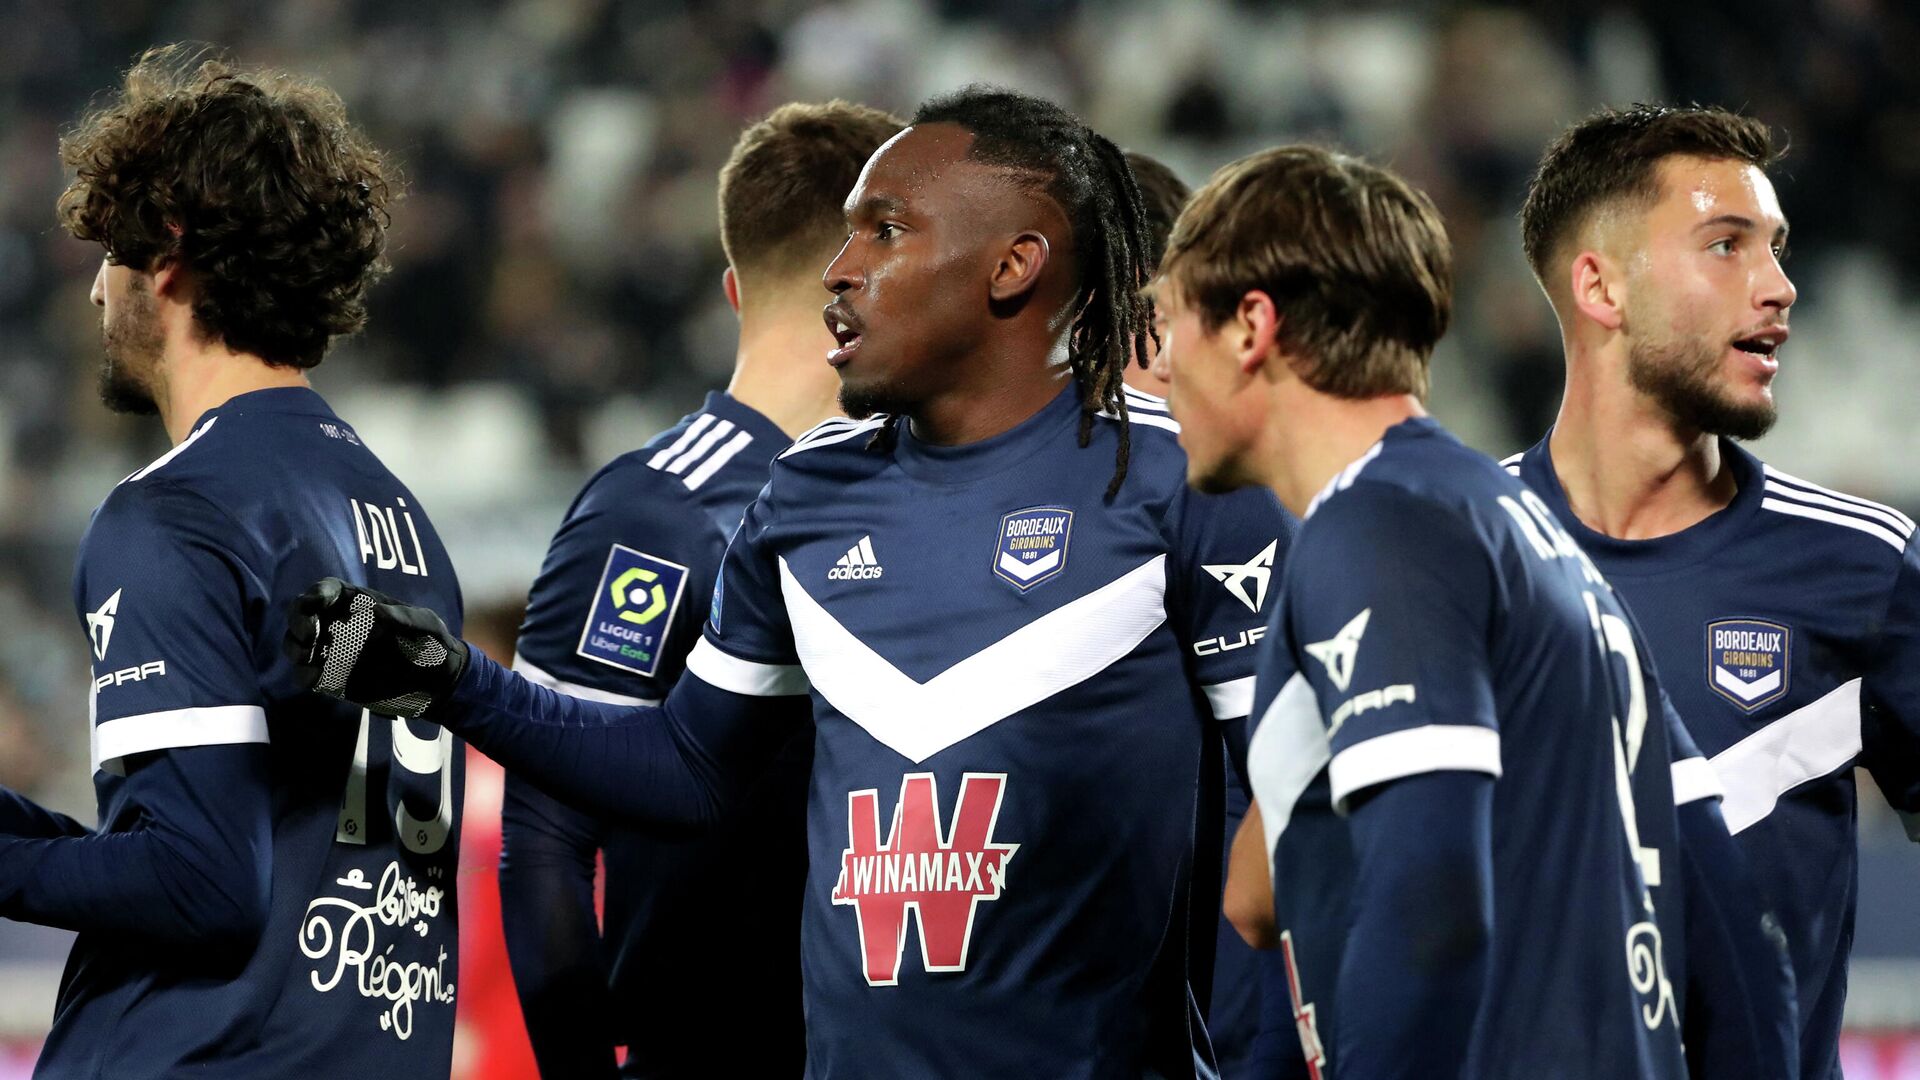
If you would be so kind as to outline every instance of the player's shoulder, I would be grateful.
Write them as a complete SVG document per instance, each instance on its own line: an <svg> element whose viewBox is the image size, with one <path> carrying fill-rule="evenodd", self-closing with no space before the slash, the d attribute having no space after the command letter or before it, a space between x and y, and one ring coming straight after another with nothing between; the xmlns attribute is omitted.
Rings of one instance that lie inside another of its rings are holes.
<svg viewBox="0 0 1920 1080"><path fill-rule="evenodd" d="M770 482L774 488L802 494L813 485L822 483L833 484L872 474L885 467L890 455L874 451L869 444L882 429L901 420L890 414L879 414L863 419L839 417L826 420L803 433L775 457L772 463Z"/></svg>
<svg viewBox="0 0 1920 1080"><path fill-rule="evenodd" d="M1746 457L1748 474L1764 486L1759 513L1773 526L1792 530L1802 543L1868 560L1872 565L1896 566L1914 547L1916 524L1911 517L1894 507L1816 483L1767 464L1740 447L1733 447L1731 452Z"/></svg>
<svg viewBox="0 0 1920 1080"><path fill-rule="evenodd" d="M1497 461L1467 447L1430 419L1423 418L1398 425L1332 478L1309 503L1296 549L1296 558L1311 562L1315 551L1342 560L1359 546L1377 549L1384 543L1411 556L1454 559L1473 549L1491 549L1501 509L1500 497L1515 497L1522 487Z"/></svg>

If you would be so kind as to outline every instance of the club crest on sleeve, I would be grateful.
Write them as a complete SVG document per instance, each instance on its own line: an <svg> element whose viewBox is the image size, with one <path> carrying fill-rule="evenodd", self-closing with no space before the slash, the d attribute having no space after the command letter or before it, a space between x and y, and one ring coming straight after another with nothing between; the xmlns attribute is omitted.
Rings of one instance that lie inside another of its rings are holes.
<svg viewBox="0 0 1920 1080"><path fill-rule="evenodd" d="M1061 507L1034 507L1005 514L1000 522L992 572L1019 590L1024 592L1060 574L1065 568L1074 512Z"/></svg>
<svg viewBox="0 0 1920 1080"><path fill-rule="evenodd" d="M603 573L599 581L577 651L578 655L645 676L653 676L658 670L664 644L688 575L688 567L617 544L612 545Z"/></svg>
<svg viewBox="0 0 1920 1080"><path fill-rule="evenodd" d="M1789 686L1790 629L1782 624L1757 619L1722 619L1709 622L1706 627L1707 668L1706 677L1712 689L1744 711L1751 712L1784 696Z"/></svg>

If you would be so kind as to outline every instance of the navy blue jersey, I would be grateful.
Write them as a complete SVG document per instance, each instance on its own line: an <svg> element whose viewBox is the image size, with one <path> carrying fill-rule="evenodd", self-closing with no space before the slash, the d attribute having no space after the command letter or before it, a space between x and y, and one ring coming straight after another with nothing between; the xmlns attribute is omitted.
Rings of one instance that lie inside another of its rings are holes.
<svg viewBox="0 0 1920 1080"><path fill-rule="evenodd" d="M510 775L504 812L502 883L507 940L530 1034L544 1075L572 1077L613 1074L615 1044L628 1046L623 1076L696 1076L746 1061L798 1076L803 1062L798 943L804 856L805 780L811 743L803 734L720 828L697 840L662 839L565 806L518 775ZM532 681L591 700L633 704L658 702L680 675L705 618L727 540L768 478L769 462L792 442L771 420L725 394L713 393L702 409L596 473L569 508L531 593L513 667ZM594 866L605 854L604 938L594 919ZM753 1038L738 1039L741 1018L753 1017Z"/></svg>
<svg viewBox="0 0 1920 1080"><path fill-rule="evenodd" d="M1920 810L1913 775L1920 752L1920 556L1913 521L1897 511L1780 473L1730 441L1721 439L1721 452L1739 487L1729 506L1681 533L1644 541L1620 541L1588 529L1570 512L1545 441L1507 463L1553 512L1616 586L1641 621L1674 703L1725 787L1724 814L1786 932L1799 992L1803 1078L1839 1077L1838 1050L1855 907L1856 862L1854 765L1869 766L1898 810Z"/></svg>
<svg viewBox="0 0 1920 1080"><path fill-rule="evenodd" d="M1192 495L1170 418L1135 406L1130 473L1116 498L1106 499L1119 428L1102 418L1082 448L1077 396L1069 389L1027 421L998 437L955 448L919 442L903 420L829 421L785 450L730 546L705 635L687 660L692 681L743 696L809 695L815 732L802 945L811 1076L1194 1076L1203 1058L1188 984L1196 797L1206 742L1251 706L1253 649L1222 649L1260 625L1267 576L1285 555L1290 523L1269 492ZM867 446L885 423L899 437L891 451Z"/></svg>
<svg viewBox="0 0 1920 1080"><path fill-rule="evenodd" d="M1312 1061L1299 1075L1340 1076L1334 1037L1366 1038L1328 1010L1359 871L1341 814L1356 794L1406 778L1456 769L1494 776L1491 849L1492 923L1485 992L1468 1044L1465 1076L1484 1078L1684 1078L1674 984L1681 930L1659 911L1663 883L1677 875L1675 783L1712 792L1699 758L1676 768L1676 728L1630 620L1606 583L1538 500L1496 466L1423 417L1397 425L1317 497L1294 545L1261 664L1249 765L1274 858L1275 904L1295 1021ZM1341 987L1342 1001L1364 1004L1368 987Z"/></svg>
<svg viewBox="0 0 1920 1080"><path fill-rule="evenodd" d="M238 804L241 789L264 783L258 849L247 854L271 891L263 932L232 949L184 947L123 931L81 929L65 973L52 1029L36 1077L444 1076L450 1066L456 974L455 878L463 758L450 735L301 692L280 650L288 602L320 576L334 575L445 612L457 628L461 606L454 571L420 504L315 392L291 387L244 394L209 412L177 447L115 488L96 513L80 547L74 596L94 658L92 748L100 834L132 836L215 806L216 817ZM250 746L252 771L195 786L181 781L200 759Z"/></svg>

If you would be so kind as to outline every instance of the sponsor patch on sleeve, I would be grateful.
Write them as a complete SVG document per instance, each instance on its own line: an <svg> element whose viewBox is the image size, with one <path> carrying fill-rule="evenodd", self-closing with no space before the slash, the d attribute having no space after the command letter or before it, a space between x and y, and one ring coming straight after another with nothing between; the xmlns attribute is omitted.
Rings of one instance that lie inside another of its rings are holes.
<svg viewBox="0 0 1920 1080"><path fill-rule="evenodd" d="M646 677L656 675L666 640L688 575L687 567L616 543L611 548L577 650L578 655Z"/></svg>

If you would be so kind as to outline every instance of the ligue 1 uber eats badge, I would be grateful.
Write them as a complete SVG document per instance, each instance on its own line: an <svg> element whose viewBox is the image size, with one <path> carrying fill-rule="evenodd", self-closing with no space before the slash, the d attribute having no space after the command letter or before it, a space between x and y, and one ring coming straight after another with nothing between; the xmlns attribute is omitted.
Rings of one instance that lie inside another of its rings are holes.
<svg viewBox="0 0 1920 1080"><path fill-rule="evenodd" d="M612 545L577 651L583 657L649 677L657 673L665 637L673 621L688 572L684 566L617 544Z"/></svg>
<svg viewBox="0 0 1920 1080"><path fill-rule="evenodd" d="M1720 619L1707 624L1708 679L1712 689L1745 711L1751 712L1784 696L1789 688L1790 631L1785 625L1754 619Z"/></svg>
<svg viewBox="0 0 1920 1080"><path fill-rule="evenodd" d="M1065 567L1073 517L1072 511L1058 507L1035 507L1008 513L1002 518L993 566L994 574L1024 592L1060 574Z"/></svg>

